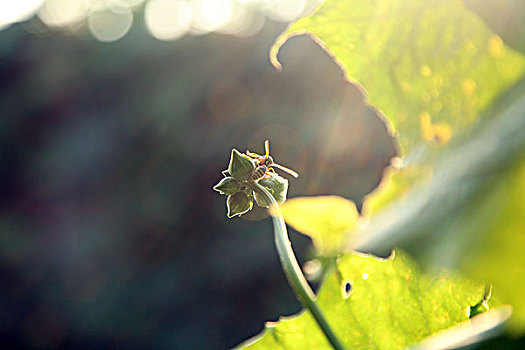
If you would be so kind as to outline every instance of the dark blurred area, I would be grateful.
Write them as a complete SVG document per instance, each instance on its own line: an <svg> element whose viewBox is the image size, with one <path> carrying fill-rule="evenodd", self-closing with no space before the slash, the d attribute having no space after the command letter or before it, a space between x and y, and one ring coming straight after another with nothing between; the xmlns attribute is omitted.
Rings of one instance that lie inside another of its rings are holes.
<svg viewBox="0 0 525 350"><path fill-rule="evenodd" d="M270 220L226 219L225 197L211 191L227 165L231 148L263 153L263 140L271 140L271 151L276 161L299 171L300 179L291 181L289 196L328 194L339 194L358 202L379 183L383 169L396 152L382 120L364 105L361 91L343 81L342 71L317 45L305 37L293 39L283 47L280 57L285 70L279 74L268 62L269 47L285 25L269 22L258 35L245 39L221 35L188 36L176 42L160 42L150 37L141 26L134 26L122 40L108 44L51 31L34 36L22 28L32 24L16 24L0 32L0 289L0 337L5 348L103 349L107 348L214 349L229 348L258 333L265 322L300 310L286 282L274 249ZM313 256L309 239L292 232L292 240L302 262Z"/></svg>

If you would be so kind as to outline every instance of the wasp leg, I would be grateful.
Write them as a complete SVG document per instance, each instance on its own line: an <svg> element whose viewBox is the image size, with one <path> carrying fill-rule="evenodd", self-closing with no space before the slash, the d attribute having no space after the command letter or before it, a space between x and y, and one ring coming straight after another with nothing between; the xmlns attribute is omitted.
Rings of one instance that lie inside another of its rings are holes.
<svg viewBox="0 0 525 350"><path fill-rule="evenodd" d="M277 174L276 173L272 168L268 168L267 172L262 179L265 179L273 177L272 173L273 174Z"/></svg>

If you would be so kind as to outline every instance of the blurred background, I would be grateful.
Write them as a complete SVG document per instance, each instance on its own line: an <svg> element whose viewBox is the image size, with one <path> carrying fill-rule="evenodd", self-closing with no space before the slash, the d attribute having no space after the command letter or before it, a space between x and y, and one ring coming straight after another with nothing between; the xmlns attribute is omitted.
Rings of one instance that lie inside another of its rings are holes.
<svg viewBox="0 0 525 350"><path fill-rule="evenodd" d="M327 54L306 37L294 38L279 53L284 69L280 74L269 64L268 53L272 42L288 23L317 5L314 0L21 0L0 2L0 298L0 340L5 348L97 348L222 349L231 347L260 332L265 322L300 310L280 268L269 220L226 219L226 198L211 190L226 169L232 147L262 153L264 139L269 139L274 160L300 172L300 179L290 181L289 196L337 194L359 201L375 187L396 149L379 115L364 105L361 91L343 81L342 72ZM312 258L311 241L291 231L292 240L302 263Z"/></svg>

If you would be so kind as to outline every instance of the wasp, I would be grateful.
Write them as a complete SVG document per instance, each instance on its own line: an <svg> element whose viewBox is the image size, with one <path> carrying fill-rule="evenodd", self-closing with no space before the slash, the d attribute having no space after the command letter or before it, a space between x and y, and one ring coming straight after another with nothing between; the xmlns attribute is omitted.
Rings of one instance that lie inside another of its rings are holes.
<svg viewBox="0 0 525 350"><path fill-rule="evenodd" d="M263 156L249 151L245 151L247 155L256 161L256 167L252 176L252 179L255 181L262 179L272 177L271 173L275 173L274 169L271 167L275 167L284 171L296 178L298 178L298 173L288 168L274 162L272 157L269 154L269 140L266 140L264 144L265 146L265 155Z"/></svg>

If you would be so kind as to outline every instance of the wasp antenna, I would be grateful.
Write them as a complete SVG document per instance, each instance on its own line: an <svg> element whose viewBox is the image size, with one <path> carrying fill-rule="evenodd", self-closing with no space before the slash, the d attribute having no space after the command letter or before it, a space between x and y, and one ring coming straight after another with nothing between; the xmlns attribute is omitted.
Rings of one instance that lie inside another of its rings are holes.
<svg viewBox="0 0 525 350"><path fill-rule="evenodd" d="M265 144L265 149L266 157L268 157L270 152L269 147L269 140L265 140L264 146Z"/></svg>

